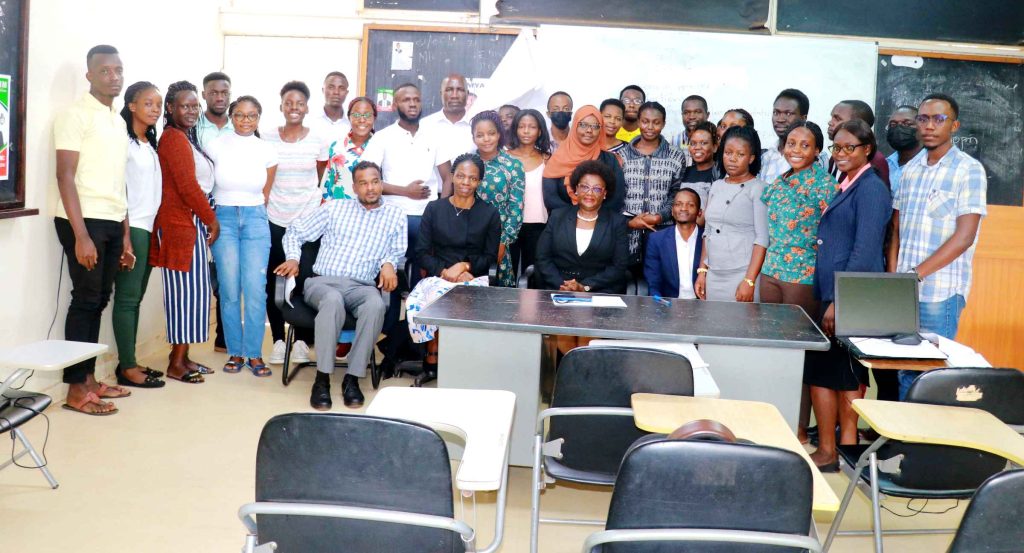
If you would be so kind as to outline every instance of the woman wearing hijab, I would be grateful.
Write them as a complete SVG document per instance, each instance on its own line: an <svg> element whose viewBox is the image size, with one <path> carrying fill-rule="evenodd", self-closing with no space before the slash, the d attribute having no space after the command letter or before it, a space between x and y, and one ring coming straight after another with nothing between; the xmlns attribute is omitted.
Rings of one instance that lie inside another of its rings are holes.
<svg viewBox="0 0 1024 553"><path fill-rule="evenodd" d="M614 186L609 187L615 194L606 200L605 205L616 213L622 213L624 203L625 181L621 167L615 155L602 149L602 117L600 112L594 105L587 105L580 108L573 118L567 138L545 164L543 176L543 192L545 205L549 213L559 208L572 206L578 204L578 199L569 182L569 177L581 162L595 160L601 162L611 170L615 178Z"/></svg>

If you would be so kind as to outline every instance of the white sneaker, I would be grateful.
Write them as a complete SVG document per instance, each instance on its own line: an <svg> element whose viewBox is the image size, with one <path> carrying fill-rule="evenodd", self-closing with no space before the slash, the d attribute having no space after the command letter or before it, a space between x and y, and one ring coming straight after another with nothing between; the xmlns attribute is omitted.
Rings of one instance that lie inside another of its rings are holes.
<svg viewBox="0 0 1024 553"><path fill-rule="evenodd" d="M271 353L267 360L268 363L273 364L283 364L284 360L286 346L284 340L279 340L275 342Z"/></svg>
<svg viewBox="0 0 1024 553"><path fill-rule="evenodd" d="M290 361L297 363L303 363L310 362L310 351L308 346L304 341L298 340L292 345L291 357Z"/></svg>

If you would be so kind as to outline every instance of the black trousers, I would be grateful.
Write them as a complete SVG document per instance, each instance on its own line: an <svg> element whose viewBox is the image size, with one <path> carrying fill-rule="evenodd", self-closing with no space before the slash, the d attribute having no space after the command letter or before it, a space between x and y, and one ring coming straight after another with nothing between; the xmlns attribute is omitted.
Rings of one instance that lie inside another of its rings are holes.
<svg viewBox="0 0 1024 553"><path fill-rule="evenodd" d="M511 246L512 265L517 277L528 267L536 264L536 256L537 246L540 237L546 225L545 223L523 223L516 241Z"/></svg>
<svg viewBox="0 0 1024 553"><path fill-rule="evenodd" d="M103 311L109 302L123 251L124 228L121 222L96 219L84 219L87 232L97 251L97 264L92 270L88 270L78 262L75 252L76 241L71 224L66 218L54 217L58 239L65 253L72 287L70 303L65 323L65 340L98 343ZM84 383L88 375L94 374L96 358L92 358L65 368L62 382L69 384ZM144 263L148 260L138 260Z"/></svg>
<svg viewBox="0 0 1024 553"><path fill-rule="evenodd" d="M271 237L271 246L267 268L267 282L266 289L267 299L266 310L271 329L272 339L275 343L279 340L285 340L284 320L281 313L275 304L275 284L277 276L273 271L286 260L282 241L287 229L271 222L269 225ZM314 276L313 268L319 248L319 240L303 244L300 256L300 277L307 277ZM304 341L309 345L314 344L314 329L296 327L296 340Z"/></svg>

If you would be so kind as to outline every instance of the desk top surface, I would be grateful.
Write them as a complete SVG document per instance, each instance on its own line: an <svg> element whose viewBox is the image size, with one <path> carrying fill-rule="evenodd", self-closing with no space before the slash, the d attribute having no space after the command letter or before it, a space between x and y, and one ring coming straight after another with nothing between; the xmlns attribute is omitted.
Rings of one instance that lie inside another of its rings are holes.
<svg viewBox="0 0 1024 553"><path fill-rule="evenodd" d="M456 476L456 485L460 490L469 491L496 490L500 487L503 475L507 468L507 455L515 404L515 394L509 391L438 388L410 388L389 387L380 390L367 408L366 415L403 419L421 423L438 430L453 432L462 436L467 443Z"/></svg>
<svg viewBox="0 0 1024 553"><path fill-rule="evenodd" d="M799 306L670 299L671 305L663 305L646 296L620 296L627 305L626 309L552 305L550 291L509 288L458 286L416 315L417 322L446 326L495 330L627 339L660 340L710 344L814 350L827 350L830 343ZM579 297L593 294L576 293Z"/></svg>
<svg viewBox="0 0 1024 553"><path fill-rule="evenodd" d="M854 410L881 435L893 439L912 442L965 447L976 449L999 455L1018 464L1024 464L1024 437L987 411L967 407L934 405L862 399L855 399L853 403Z"/></svg>
<svg viewBox="0 0 1024 553"><path fill-rule="evenodd" d="M720 422L731 429L738 438L749 440L754 443L789 450L801 455L811 468L813 487L813 510L836 513L841 502L812 461L778 410L771 404L759 402L638 393L631 396L636 426L649 432L670 433L682 425L693 420L710 419Z"/></svg>
<svg viewBox="0 0 1024 553"><path fill-rule="evenodd" d="M108 345L58 340L46 340L23 345L7 350L0 351L0 369L26 369L48 371L60 370L81 361L92 358L104 353L108 350Z"/></svg>

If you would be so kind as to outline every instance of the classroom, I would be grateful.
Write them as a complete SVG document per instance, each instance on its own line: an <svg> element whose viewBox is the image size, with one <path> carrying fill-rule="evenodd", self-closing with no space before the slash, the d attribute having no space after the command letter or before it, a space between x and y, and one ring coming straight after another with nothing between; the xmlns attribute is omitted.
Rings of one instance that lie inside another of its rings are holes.
<svg viewBox="0 0 1024 553"><path fill-rule="evenodd" d="M659 0L598 3L587 0L221 0L135 1L7 0L0 7L0 245L7 258L0 275L0 434L12 442L0 451L0 549L15 551L469 552L758 551L1020 551L1024 533L1024 302L1014 291L1024 259L1024 4L999 0L960 2L800 0Z"/></svg>

